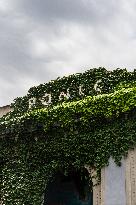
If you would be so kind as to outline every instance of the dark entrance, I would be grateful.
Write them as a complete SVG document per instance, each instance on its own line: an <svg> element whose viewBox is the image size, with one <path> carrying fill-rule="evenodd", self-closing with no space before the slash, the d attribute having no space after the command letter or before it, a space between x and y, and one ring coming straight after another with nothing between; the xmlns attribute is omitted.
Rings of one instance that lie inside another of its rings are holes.
<svg viewBox="0 0 136 205"><path fill-rule="evenodd" d="M82 176L80 171L73 171L73 170L66 176L65 176L61 173L57 173L54 178L54 179L48 186L45 197L45 203L43 204L50 205L93 205L93 194L91 190L91 185L89 185L88 173L86 169L85 169L82 174Z"/></svg>

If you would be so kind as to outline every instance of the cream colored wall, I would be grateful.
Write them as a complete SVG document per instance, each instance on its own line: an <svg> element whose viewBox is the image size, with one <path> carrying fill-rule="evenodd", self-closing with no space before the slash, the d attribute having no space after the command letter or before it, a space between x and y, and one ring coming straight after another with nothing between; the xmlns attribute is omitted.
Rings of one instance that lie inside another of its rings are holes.
<svg viewBox="0 0 136 205"><path fill-rule="evenodd" d="M93 205L101 205L102 204L101 201L101 185L100 184L95 186L94 185L93 192Z"/></svg>
<svg viewBox="0 0 136 205"><path fill-rule="evenodd" d="M0 108L0 117L1 117L11 111L11 109L9 105L1 107Z"/></svg>
<svg viewBox="0 0 136 205"><path fill-rule="evenodd" d="M97 178L96 171L90 167L89 166L85 166L85 167L88 171L92 179L93 187L93 205L101 205L101 190L102 190L100 182L98 185L98 179Z"/></svg>
<svg viewBox="0 0 136 205"><path fill-rule="evenodd" d="M127 159L126 160L126 193L127 201L127 205L136 205L136 148L132 150L129 150Z"/></svg>

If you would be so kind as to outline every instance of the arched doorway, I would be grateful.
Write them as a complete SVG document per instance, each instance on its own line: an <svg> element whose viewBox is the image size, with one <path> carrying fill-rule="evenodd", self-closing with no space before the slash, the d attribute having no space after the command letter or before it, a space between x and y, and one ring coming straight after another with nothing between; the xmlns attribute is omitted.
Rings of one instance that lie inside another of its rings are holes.
<svg viewBox="0 0 136 205"><path fill-rule="evenodd" d="M90 185L89 180L89 175L87 170L86 169L82 170L82 173L81 170L75 171L76 170L69 171L68 175L66 176L60 172L56 174L53 181L49 183L48 187L47 188L44 201L44 205L93 205L93 200L92 185Z"/></svg>

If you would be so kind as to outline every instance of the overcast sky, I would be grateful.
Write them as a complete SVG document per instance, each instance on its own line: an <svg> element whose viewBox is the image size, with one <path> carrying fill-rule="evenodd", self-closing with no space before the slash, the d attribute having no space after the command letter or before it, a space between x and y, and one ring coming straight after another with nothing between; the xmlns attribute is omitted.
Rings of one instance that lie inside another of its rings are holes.
<svg viewBox="0 0 136 205"><path fill-rule="evenodd" d="M30 87L43 83L61 76L84 71L90 68L102 66L108 69L113 69L118 67L123 68L128 68L131 72L136 66L136 0L0 0L0 106L10 104L16 97L25 95Z"/></svg>

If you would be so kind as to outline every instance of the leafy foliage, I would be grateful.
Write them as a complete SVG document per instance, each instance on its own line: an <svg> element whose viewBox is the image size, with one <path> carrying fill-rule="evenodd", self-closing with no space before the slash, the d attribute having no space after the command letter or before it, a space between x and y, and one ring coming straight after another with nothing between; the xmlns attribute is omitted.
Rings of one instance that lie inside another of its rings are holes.
<svg viewBox="0 0 136 205"><path fill-rule="evenodd" d="M28 96L16 100L13 106L14 111L1 118L0 123L1 149L0 156L2 166L1 171L2 184L1 188L2 198L2 204L5 205L17 204L22 205L40 205L42 200L42 196L46 189L47 184L52 178L56 172L60 171L66 174L72 168L79 170L86 166L90 166L96 169L99 174L102 167L108 165L108 161L110 156L114 158L115 162L119 165L122 157L127 155L128 150L134 147L136 142L136 128L135 113L136 99L135 72L130 73L125 70L118 69L114 71L110 72L102 68L87 71L85 74L79 74L62 78L48 84L33 88L29 90ZM82 81L86 87L86 94L83 98L73 93L73 98L66 102L59 103L54 96L54 105L44 108L39 103L34 110L28 110L27 104L29 95L33 96L37 96L44 92L45 88L49 88L59 92L62 85L69 86L77 86ZM101 94L95 93L94 90L89 91L92 84L101 77L103 80L101 84L102 90Z"/></svg>

